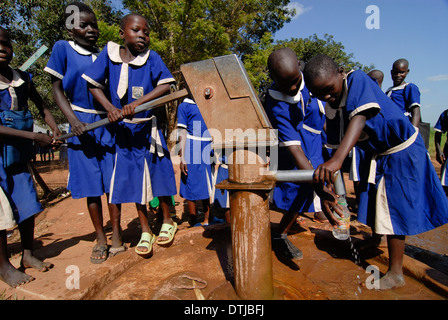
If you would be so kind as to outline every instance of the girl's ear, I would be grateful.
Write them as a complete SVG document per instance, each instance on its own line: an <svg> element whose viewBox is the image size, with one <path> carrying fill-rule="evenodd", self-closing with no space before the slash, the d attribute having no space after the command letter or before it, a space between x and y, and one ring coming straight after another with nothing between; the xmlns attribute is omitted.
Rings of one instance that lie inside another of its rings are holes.
<svg viewBox="0 0 448 320"><path fill-rule="evenodd" d="M121 29L120 28L119 35L120 39L124 39L124 31Z"/></svg>

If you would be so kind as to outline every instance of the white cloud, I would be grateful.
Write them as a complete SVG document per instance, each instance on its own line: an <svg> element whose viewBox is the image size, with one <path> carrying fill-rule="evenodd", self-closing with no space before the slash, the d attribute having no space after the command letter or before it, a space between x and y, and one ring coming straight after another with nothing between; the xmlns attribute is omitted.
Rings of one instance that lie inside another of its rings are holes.
<svg viewBox="0 0 448 320"><path fill-rule="evenodd" d="M435 82L440 81L447 81L448 79L448 74L442 74L440 75L429 77L426 79L429 81Z"/></svg>
<svg viewBox="0 0 448 320"><path fill-rule="evenodd" d="M302 4L298 2L290 2L287 7L289 9L295 9L296 13L296 15L292 18L294 19L298 18L301 15L311 10L313 8L311 7L306 7Z"/></svg>

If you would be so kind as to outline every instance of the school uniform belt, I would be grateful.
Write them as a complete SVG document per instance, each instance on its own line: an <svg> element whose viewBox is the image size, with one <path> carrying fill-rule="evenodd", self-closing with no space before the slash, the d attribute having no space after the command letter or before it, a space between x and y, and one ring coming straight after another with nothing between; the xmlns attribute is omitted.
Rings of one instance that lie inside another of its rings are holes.
<svg viewBox="0 0 448 320"><path fill-rule="evenodd" d="M195 136L188 134L187 133L187 138L192 140L207 141L212 141L212 137L201 137Z"/></svg>
<svg viewBox="0 0 448 320"><path fill-rule="evenodd" d="M370 183L375 184L376 170L377 165L376 160L378 156L381 156L390 155L401 151L404 150L410 146L415 142L417 138L419 133L418 128L414 128L416 129L414 134L407 140L400 144L382 153L373 155L371 161L369 174L368 181Z"/></svg>
<svg viewBox="0 0 448 320"><path fill-rule="evenodd" d="M304 124L303 123L303 128L308 131L312 133L319 134L321 134L321 130L318 130L310 127Z"/></svg>
<svg viewBox="0 0 448 320"><path fill-rule="evenodd" d="M77 106L73 104L71 104L71 106L72 110L85 113L96 114L100 115L101 114L107 114L107 111L98 110L94 109L88 109Z"/></svg>
<svg viewBox="0 0 448 320"><path fill-rule="evenodd" d="M163 157L164 153L163 149L162 142L157 126L157 117L153 116L149 118L142 118L124 119L123 122L131 124L140 124L149 121L151 121L151 140L150 153L156 154L156 150L159 157Z"/></svg>

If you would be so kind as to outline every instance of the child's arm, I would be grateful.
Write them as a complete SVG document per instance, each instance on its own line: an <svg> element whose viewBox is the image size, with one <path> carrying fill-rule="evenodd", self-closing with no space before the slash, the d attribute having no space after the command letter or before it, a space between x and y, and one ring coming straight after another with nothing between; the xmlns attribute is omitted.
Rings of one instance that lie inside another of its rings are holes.
<svg viewBox="0 0 448 320"><path fill-rule="evenodd" d="M102 89L95 87L90 84L89 85L89 90L92 95L104 108L108 113L108 117L109 121L114 122L115 122L119 121L123 119L122 111L114 106L107 98Z"/></svg>
<svg viewBox="0 0 448 320"><path fill-rule="evenodd" d="M187 163L185 159L185 153L187 134L187 130L183 128L179 128L179 137L180 151L180 168L181 172L185 175L188 175L188 168Z"/></svg>
<svg viewBox="0 0 448 320"><path fill-rule="evenodd" d="M49 125L53 132L53 138L55 138L61 135L61 133L54 118L52 114L42 99L35 86L33 82L31 80L29 88L29 95L30 99L35 105L39 111L40 114L46 123Z"/></svg>
<svg viewBox="0 0 448 320"><path fill-rule="evenodd" d="M42 133L38 132L34 132L19 130L7 127L0 125L0 137L12 137L32 140L36 142L39 146L46 146L52 143L53 139L49 135Z"/></svg>
<svg viewBox="0 0 448 320"><path fill-rule="evenodd" d="M345 158L347 157L350 151L355 145L359 138L365 125L366 119L365 115L358 114L351 119L343 139L342 140L339 147L330 160L319 166L314 173L314 179L325 191L325 183L331 187L335 179L334 173L341 168ZM328 197L328 193L324 193L318 192L318 188L316 185L315 189L321 200L322 208L325 215L333 225L341 224L342 222L337 220L332 213L333 210L342 217L343 213L337 204L336 198L333 196Z"/></svg>
<svg viewBox="0 0 448 320"><path fill-rule="evenodd" d="M287 147L289 151L293 157L296 167L301 170L313 170L313 167L309 160L306 156L301 146L296 145L292 145Z"/></svg>
<svg viewBox="0 0 448 320"><path fill-rule="evenodd" d="M446 159L441 147L441 142L442 132L440 131L435 131L434 140L436 152L436 159L440 164L444 164L446 160Z"/></svg>
<svg viewBox="0 0 448 320"><path fill-rule="evenodd" d="M339 170L342 166L343 162L350 152L355 145L359 138L365 125L366 120L366 116L359 114L353 117L350 122L343 138L338 148L330 160L321 165L316 169L314 175L315 182L326 183L330 184L334 183L334 176L335 172Z"/></svg>
<svg viewBox="0 0 448 320"><path fill-rule="evenodd" d="M414 127L418 127L421 121L421 114L420 107L418 106L411 108L411 123L412 123Z"/></svg>
<svg viewBox="0 0 448 320"><path fill-rule="evenodd" d="M71 132L78 136L84 132L85 128L85 124L80 121L79 120L73 111L67 98L64 93L62 82L62 80L56 77L52 76L52 89L53 97L56 103L69 122L71 127Z"/></svg>
<svg viewBox="0 0 448 320"><path fill-rule="evenodd" d="M140 105L149 101L153 100L162 96L166 94L170 91L170 84L164 84L156 86L151 92L150 92L139 99L134 101L131 103L123 107L123 116L127 118L133 118L135 115L135 108Z"/></svg>

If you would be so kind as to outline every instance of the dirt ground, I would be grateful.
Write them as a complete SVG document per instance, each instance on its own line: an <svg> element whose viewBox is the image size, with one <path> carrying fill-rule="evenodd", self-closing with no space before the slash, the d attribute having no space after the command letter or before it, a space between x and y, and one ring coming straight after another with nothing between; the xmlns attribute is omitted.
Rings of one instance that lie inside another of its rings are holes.
<svg viewBox="0 0 448 320"><path fill-rule="evenodd" d="M232 289L232 272L230 230L227 224L208 227L189 228L183 201L179 196L175 197L176 205L170 209L179 226L175 241L170 248L154 247L154 255L148 259L140 258L133 250L140 237L140 229L134 204L123 204L122 212L123 238L129 250L100 264L91 264L89 258L95 237L84 199L75 200L62 190L66 182L68 171L57 159L50 162L36 162L35 166L49 189L60 195L56 198L44 201L46 208L37 218L35 234L37 256L54 264L52 269L42 274L29 268L26 272L37 279L14 290L0 282L0 299L61 300L87 299L92 300L140 300L144 299L177 300L197 299L192 290L176 290L181 282L193 279L204 279L206 286L201 293L208 299L237 299ZM360 282L367 281L365 267L370 264L379 265L382 273L387 269L387 249L365 253L358 262L349 247L333 239L328 225L314 222L310 214L294 227L290 235L291 241L303 251L305 258L299 263L284 260L273 253L273 264L276 292L282 292L283 296L293 300L364 300L381 299L385 300L408 299L438 300L448 298L448 225L420 235L407 238L405 265L407 287L386 293L363 289ZM10 230L8 239L11 261L17 267L20 262L21 245L17 230ZM355 240L370 236L370 229L354 222L351 230ZM281 213L271 209L271 222L273 226L280 221ZM351 182L346 181L349 204L355 201ZM157 235L159 226L154 215L150 214L153 230ZM71 276L78 276L80 282L69 282L77 278ZM105 227L110 235L109 221ZM103 207L107 208L106 201L103 197ZM436 170L441 168L435 162ZM42 188L38 186L38 190L43 194ZM107 211L104 220L108 221Z"/></svg>

